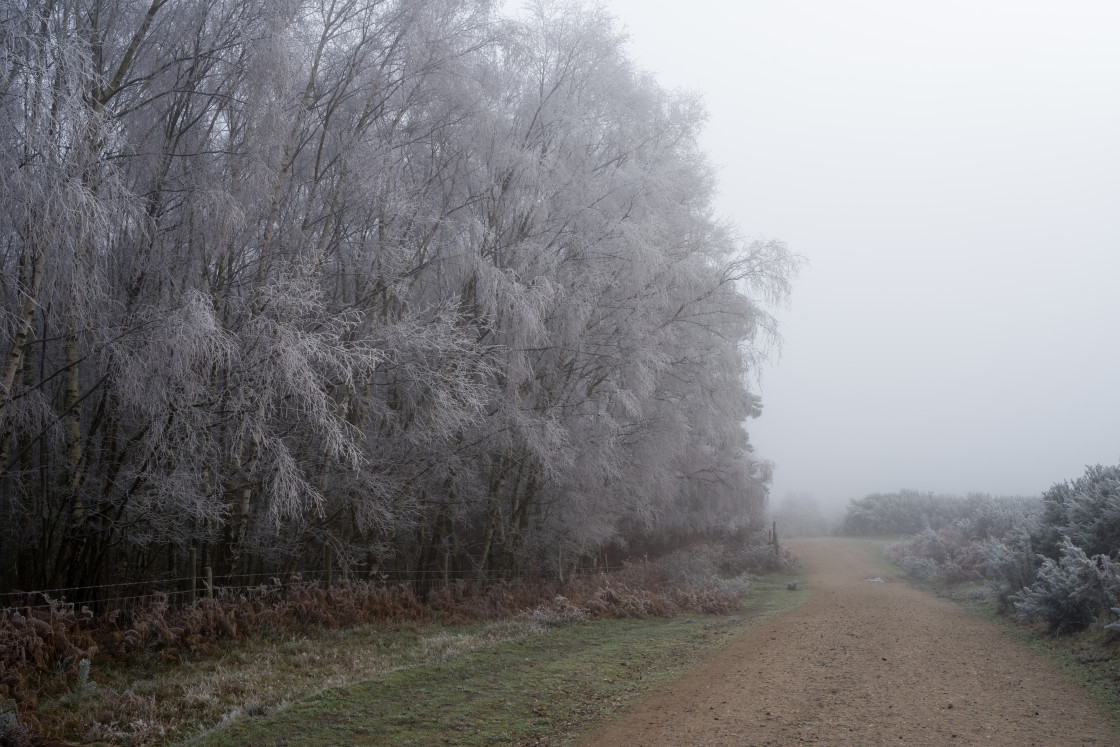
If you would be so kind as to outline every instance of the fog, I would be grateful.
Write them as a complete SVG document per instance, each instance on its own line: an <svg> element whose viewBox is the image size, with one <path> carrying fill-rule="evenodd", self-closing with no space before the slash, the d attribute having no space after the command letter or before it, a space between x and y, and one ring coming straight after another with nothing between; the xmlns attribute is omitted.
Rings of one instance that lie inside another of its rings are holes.
<svg viewBox="0 0 1120 747"><path fill-rule="evenodd" d="M1037 3L752 2L612 0L605 5L629 31L633 55L666 85L703 91L711 116L706 141L710 158L722 168L720 208L748 236L780 237L809 261L782 316L784 344L780 358L761 373L764 416L749 425L756 450L776 464L772 496L809 492L827 505L871 492L905 489L1030 495L1081 473L1085 464L1120 460L1120 305L1115 297L1120 261L1120 5L1106 2Z"/></svg>

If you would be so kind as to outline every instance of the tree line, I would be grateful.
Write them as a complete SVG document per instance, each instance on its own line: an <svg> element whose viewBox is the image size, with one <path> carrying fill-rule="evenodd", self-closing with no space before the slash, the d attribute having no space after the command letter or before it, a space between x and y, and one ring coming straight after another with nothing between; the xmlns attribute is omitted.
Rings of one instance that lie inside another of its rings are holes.
<svg viewBox="0 0 1120 747"><path fill-rule="evenodd" d="M1039 500L1034 496L993 496L982 493L972 493L965 496L904 489L893 493L875 493L849 500L841 527L841 533L851 536L872 536L912 534L928 529L936 531L949 527L966 527L969 533L985 536L1001 534L1018 521L1023 513L1032 510Z"/></svg>
<svg viewBox="0 0 1120 747"><path fill-rule="evenodd" d="M604 12L569 3L540 3L519 19L505 18L483 0L11 0L0 12L0 590L94 586L107 581L192 575L203 564L218 575L330 567L356 573L405 573L447 580L459 573L569 572L603 551L742 531L764 510L769 466L754 456L742 423L761 411L748 379L775 334L772 305L785 299L798 262L779 241L746 241L713 213L714 171L697 144L705 113L697 96L665 90L629 60L622 32Z"/></svg>

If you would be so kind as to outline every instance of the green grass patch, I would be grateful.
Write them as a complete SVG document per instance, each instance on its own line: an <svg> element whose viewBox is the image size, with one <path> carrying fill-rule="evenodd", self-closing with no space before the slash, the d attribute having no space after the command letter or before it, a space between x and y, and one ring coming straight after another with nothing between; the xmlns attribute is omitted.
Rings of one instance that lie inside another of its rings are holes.
<svg viewBox="0 0 1120 747"><path fill-rule="evenodd" d="M266 715L244 715L200 740L205 745L435 745L564 744L616 717L622 709L701 662L753 626L803 603L809 597L802 574L774 574L753 580L752 593L740 609L729 615L687 614L668 619L608 620L544 631L458 650L454 646L427 662L348 686L331 688ZM485 638L485 627L474 626L460 634Z"/></svg>

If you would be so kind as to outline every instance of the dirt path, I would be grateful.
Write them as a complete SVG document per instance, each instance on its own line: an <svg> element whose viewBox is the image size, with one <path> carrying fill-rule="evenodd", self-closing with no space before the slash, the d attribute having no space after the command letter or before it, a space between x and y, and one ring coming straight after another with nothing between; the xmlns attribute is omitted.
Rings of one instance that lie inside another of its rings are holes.
<svg viewBox="0 0 1120 747"><path fill-rule="evenodd" d="M859 543L840 539L790 541L807 566L812 594L806 605L743 636L706 665L657 692L622 719L590 739L588 745L806 745L1120 745L1120 729L1073 684L1051 669L1038 655L989 624L886 574ZM867 581L878 576L887 582Z"/></svg>

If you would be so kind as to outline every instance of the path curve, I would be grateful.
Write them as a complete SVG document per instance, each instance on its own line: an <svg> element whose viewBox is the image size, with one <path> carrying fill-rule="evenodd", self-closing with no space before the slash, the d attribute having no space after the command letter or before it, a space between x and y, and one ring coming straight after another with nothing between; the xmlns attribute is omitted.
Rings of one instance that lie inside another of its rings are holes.
<svg viewBox="0 0 1120 747"><path fill-rule="evenodd" d="M859 541L829 538L789 541L808 569L811 597L805 605L742 636L706 663L632 708L627 715L585 742L596 747L674 745L1045 745L1120 745L1120 728L1075 685L1051 668L1039 655L986 622L887 574Z"/></svg>

